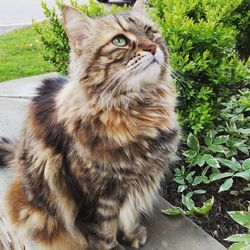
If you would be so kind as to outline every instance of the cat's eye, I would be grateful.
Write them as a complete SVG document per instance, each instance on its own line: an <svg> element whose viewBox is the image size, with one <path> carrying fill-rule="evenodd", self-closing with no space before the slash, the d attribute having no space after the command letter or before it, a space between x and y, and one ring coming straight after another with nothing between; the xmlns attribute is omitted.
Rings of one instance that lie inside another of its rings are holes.
<svg viewBox="0 0 250 250"><path fill-rule="evenodd" d="M128 43L128 39L123 35L119 35L115 37L114 37L112 41L113 44L119 47L125 47Z"/></svg>

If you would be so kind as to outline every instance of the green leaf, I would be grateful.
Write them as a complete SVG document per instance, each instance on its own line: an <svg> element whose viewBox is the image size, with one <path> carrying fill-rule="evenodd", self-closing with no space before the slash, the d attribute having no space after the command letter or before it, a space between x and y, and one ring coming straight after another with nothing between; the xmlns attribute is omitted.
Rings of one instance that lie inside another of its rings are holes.
<svg viewBox="0 0 250 250"><path fill-rule="evenodd" d="M181 193L185 190L187 189L187 185L179 185L178 188L177 192L178 191L180 193Z"/></svg>
<svg viewBox="0 0 250 250"><path fill-rule="evenodd" d="M195 171L193 171L189 173L186 177L186 180L189 181L187 182L191 184L193 181L193 177L192 177L195 173Z"/></svg>
<svg viewBox="0 0 250 250"><path fill-rule="evenodd" d="M250 135L250 129L249 128L247 129L239 128L241 129L238 129L239 132L246 135Z"/></svg>
<svg viewBox="0 0 250 250"><path fill-rule="evenodd" d="M208 166L204 168L201 174L203 175L201 176L205 176L206 175L208 170L209 170L210 166Z"/></svg>
<svg viewBox="0 0 250 250"><path fill-rule="evenodd" d="M249 229L250 229L250 212L240 211L234 211L232 212L228 212L231 218L238 223L243 226Z"/></svg>
<svg viewBox="0 0 250 250"><path fill-rule="evenodd" d="M224 135L220 136L219 136L215 138L213 143L217 145L223 144L224 143L228 141L229 137L229 135L223 136Z"/></svg>
<svg viewBox="0 0 250 250"><path fill-rule="evenodd" d="M249 150L247 146L242 146L238 148L238 149L246 155L249 156Z"/></svg>
<svg viewBox="0 0 250 250"><path fill-rule="evenodd" d="M174 170L175 172L175 176L181 176L181 170L180 169L176 167Z"/></svg>
<svg viewBox="0 0 250 250"><path fill-rule="evenodd" d="M233 235L225 239L225 240L233 242L246 242L250 243L250 234L237 234Z"/></svg>
<svg viewBox="0 0 250 250"><path fill-rule="evenodd" d="M235 122L233 118L232 118L229 123L230 129L233 131L237 131L236 123Z"/></svg>
<svg viewBox="0 0 250 250"><path fill-rule="evenodd" d="M233 179L231 178L229 179L228 179L220 186L219 193L222 192L229 190L232 186L233 184Z"/></svg>
<svg viewBox="0 0 250 250"><path fill-rule="evenodd" d="M209 180L214 181L228 177L230 177L234 175L233 173L229 173L225 172L227 173L220 173L213 176L213 177Z"/></svg>
<svg viewBox="0 0 250 250"><path fill-rule="evenodd" d="M191 133L190 133L187 139L187 145L192 149L196 151L198 151L199 147L199 142L196 136L195 136Z"/></svg>
<svg viewBox="0 0 250 250"><path fill-rule="evenodd" d="M205 161L212 159L214 159L214 157L212 155L208 154L204 154L203 157Z"/></svg>
<svg viewBox="0 0 250 250"><path fill-rule="evenodd" d="M247 192L250 191L250 184L248 184L246 188L245 186L243 189L243 192Z"/></svg>
<svg viewBox="0 0 250 250"><path fill-rule="evenodd" d="M193 150L186 150L188 151L184 151L183 154L185 156L188 158L194 158L197 154L197 152Z"/></svg>
<svg viewBox="0 0 250 250"><path fill-rule="evenodd" d="M234 171L237 171L241 169L241 166L238 162L229 160L228 159L218 158L217 158L219 162L228 167Z"/></svg>
<svg viewBox="0 0 250 250"><path fill-rule="evenodd" d="M184 175L185 175L186 171L186 170L185 166L181 166L181 174Z"/></svg>
<svg viewBox="0 0 250 250"><path fill-rule="evenodd" d="M246 159L246 161L245 159L242 165L242 168L245 170L250 169L250 159Z"/></svg>
<svg viewBox="0 0 250 250"><path fill-rule="evenodd" d="M213 136L212 133L207 133L206 137L205 138L205 142L207 146L213 145L212 144L213 140Z"/></svg>
<svg viewBox="0 0 250 250"><path fill-rule="evenodd" d="M234 176L236 177L240 177L248 181L250 181L250 169L246 170L243 172L236 173Z"/></svg>
<svg viewBox="0 0 250 250"><path fill-rule="evenodd" d="M204 165L205 163L205 158L204 160L203 156L198 156L197 163L200 167Z"/></svg>
<svg viewBox="0 0 250 250"><path fill-rule="evenodd" d="M188 209L188 210L192 211L194 209L195 205L194 201L190 198L189 198L186 196L182 195L182 202Z"/></svg>
<svg viewBox="0 0 250 250"><path fill-rule="evenodd" d="M219 153L224 153L224 150L221 145L213 145L209 146L209 148L212 152Z"/></svg>
<svg viewBox="0 0 250 250"><path fill-rule="evenodd" d="M189 211L185 211L183 210L179 207L177 207L173 206L165 210L161 210L164 214L171 215L189 215L190 213Z"/></svg>
<svg viewBox="0 0 250 250"><path fill-rule="evenodd" d="M187 198L191 198L193 196L194 192L188 192L186 195Z"/></svg>
<svg viewBox="0 0 250 250"><path fill-rule="evenodd" d="M194 212L198 213L199 214L208 215L208 214L212 208L214 203L214 198L212 195L212 198L206 201L201 208L194 207Z"/></svg>
<svg viewBox="0 0 250 250"><path fill-rule="evenodd" d="M179 184L183 184L184 185L185 184L185 180L182 176L178 176L178 177L173 178L174 181Z"/></svg>
<svg viewBox="0 0 250 250"><path fill-rule="evenodd" d="M216 160L218 159L212 158L206 161L208 165L214 168L215 168L219 169L220 167L219 162Z"/></svg>
<svg viewBox="0 0 250 250"><path fill-rule="evenodd" d="M194 186L195 186L203 182L204 178L204 176L196 176L193 181L192 184Z"/></svg>
<svg viewBox="0 0 250 250"><path fill-rule="evenodd" d="M200 190L196 190L192 193L197 194L205 194L206 192L206 190L198 189Z"/></svg>
<svg viewBox="0 0 250 250"><path fill-rule="evenodd" d="M250 250L250 245L246 243L234 243L234 244L230 246L228 250Z"/></svg>

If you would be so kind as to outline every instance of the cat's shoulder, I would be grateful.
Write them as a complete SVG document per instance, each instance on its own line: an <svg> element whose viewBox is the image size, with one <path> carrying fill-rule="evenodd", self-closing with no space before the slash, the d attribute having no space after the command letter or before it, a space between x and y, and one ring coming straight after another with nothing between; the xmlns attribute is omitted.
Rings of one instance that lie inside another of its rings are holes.
<svg viewBox="0 0 250 250"><path fill-rule="evenodd" d="M68 78L59 76L55 76L57 77L49 77L42 80L42 84L37 88L37 95L39 96L43 95L47 95L47 96L55 94L56 92L65 86L68 82Z"/></svg>
<svg viewBox="0 0 250 250"><path fill-rule="evenodd" d="M43 79L41 84L36 90L36 94L33 98L30 106L31 108L31 113L39 114L43 113L45 114L53 112L55 112L55 99L60 90L68 83L68 78L58 76L56 77L51 77Z"/></svg>
<svg viewBox="0 0 250 250"><path fill-rule="evenodd" d="M58 93L68 82L68 78L59 76L55 76L57 77L51 77L43 79L41 84L36 90L36 94L33 99L32 102L34 104L45 103L50 102L54 102L54 99L55 97Z"/></svg>

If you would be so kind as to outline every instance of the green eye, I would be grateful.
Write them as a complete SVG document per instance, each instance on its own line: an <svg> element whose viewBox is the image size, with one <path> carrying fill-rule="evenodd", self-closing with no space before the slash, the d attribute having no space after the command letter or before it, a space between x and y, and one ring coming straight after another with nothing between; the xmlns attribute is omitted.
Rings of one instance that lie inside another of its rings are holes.
<svg viewBox="0 0 250 250"><path fill-rule="evenodd" d="M126 37L122 35L120 35L116 36L114 39L113 37L112 43L117 46L119 47L123 47L127 45L128 43L128 41Z"/></svg>

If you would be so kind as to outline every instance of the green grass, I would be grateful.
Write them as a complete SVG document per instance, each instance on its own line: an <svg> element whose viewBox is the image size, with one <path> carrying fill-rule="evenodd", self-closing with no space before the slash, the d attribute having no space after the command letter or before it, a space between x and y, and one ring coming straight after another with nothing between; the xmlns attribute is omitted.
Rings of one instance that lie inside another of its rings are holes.
<svg viewBox="0 0 250 250"><path fill-rule="evenodd" d="M3 81L45 73L49 72L54 71L54 67L48 62L43 59L42 50L43 50L41 40L40 42L39 37L33 28L34 27L29 27L20 29L14 31L0 36L0 82Z"/></svg>

